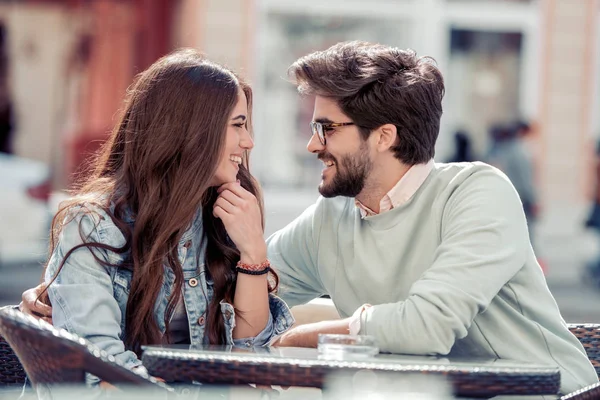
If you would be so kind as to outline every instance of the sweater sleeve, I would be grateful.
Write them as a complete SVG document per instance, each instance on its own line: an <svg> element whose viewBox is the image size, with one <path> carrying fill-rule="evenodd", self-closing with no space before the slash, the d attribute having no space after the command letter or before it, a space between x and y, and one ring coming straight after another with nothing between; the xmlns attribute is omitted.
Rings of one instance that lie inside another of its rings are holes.
<svg viewBox="0 0 600 400"><path fill-rule="evenodd" d="M307 302L325 293L317 268L317 235L319 228L318 203L307 209L289 225L270 236L267 240L267 247L268 257L272 266L279 275L280 283L277 295L283 299L290 307Z"/></svg>
<svg viewBox="0 0 600 400"><path fill-rule="evenodd" d="M376 305L364 311L362 316L361 333L377 336L381 350L409 354L448 354L456 340L464 338L475 317L486 309L503 286L525 265L529 244L525 218L517 193L506 177L494 169L476 172L465 180L448 199L442 215L441 242L435 253L433 263L420 279L413 284L406 300L396 303Z"/></svg>

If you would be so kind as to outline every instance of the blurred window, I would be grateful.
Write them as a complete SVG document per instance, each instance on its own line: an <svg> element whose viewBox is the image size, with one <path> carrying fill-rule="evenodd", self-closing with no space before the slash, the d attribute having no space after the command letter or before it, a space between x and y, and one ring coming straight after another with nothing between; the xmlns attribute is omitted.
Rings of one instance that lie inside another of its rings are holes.
<svg viewBox="0 0 600 400"><path fill-rule="evenodd" d="M458 124L471 134L475 154L486 154L488 146L488 129L492 124L514 121L520 117L519 101L520 87L520 74L522 58L522 34L518 32L493 32L474 30L451 29L449 66L445 72L446 92L444 112L452 116Z"/></svg>

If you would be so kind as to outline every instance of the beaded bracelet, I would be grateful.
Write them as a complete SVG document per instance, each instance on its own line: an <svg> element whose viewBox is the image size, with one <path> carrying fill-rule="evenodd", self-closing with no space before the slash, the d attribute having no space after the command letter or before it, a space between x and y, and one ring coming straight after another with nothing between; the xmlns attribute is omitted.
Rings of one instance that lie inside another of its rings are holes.
<svg viewBox="0 0 600 400"><path fill-rule="evenodd" d="M243 273L251 275L262 275L268 273L270 270L270 263L268 259L263 262L259 264L248 264L238 261L236 268L237 272Z"/></svg>
<svg viewBox="0 0 600 400"><path fill-rule="evenodd" d="M262 275L266 274L271 271L271 268L269 267L264 268L263 270L255 271L247 270L242 268L236 267L236 271L240 273L251 275Z"/></svg>

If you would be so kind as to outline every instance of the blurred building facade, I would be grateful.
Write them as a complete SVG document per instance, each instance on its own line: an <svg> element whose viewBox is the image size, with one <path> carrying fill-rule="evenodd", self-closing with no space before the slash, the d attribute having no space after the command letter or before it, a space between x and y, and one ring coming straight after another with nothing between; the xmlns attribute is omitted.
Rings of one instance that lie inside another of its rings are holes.
<svg viewBox="0 0 600 400"><path fill-rule="evenodd" d="M257 139L261 163L268 170L261 170L261 179L265 184L314 185L319 178L320 165L304 149L309 133L306 127L312 111L310 105L298 97L285 79L285 69L294 59L314 49L322 49L340 40L363 39L414 49L421 55L429 55L435 58L445 77L446 91L441 131L437 149L437 160L445 160L452 152L452 133L459 129L465 129L472 136L475 153L483 155L490 144L488 130L493 124L525 119L533 123L535 132L530 144L535 156L536 178L541 198L542 224L567 231L579 229L589 196L593 190L591 161L600 126L597 110L600 93L600 39L599 25L600 3L596 0L563 1L559 0L464 0L324 1L264 0L260 4L261 21L257 39L259 80L257 103L262 104L257 121L257 135L267 135L266 140Z"/></svg>
<svg viewBox="0 0 600 400"><path fill-rule="evenodd" d="M9 52L10 86L15 109L14 151L17 155L42 161L52 166L54 187L66 187L70 182L71 173L76 170L85 157L95 150L110 130L116 112L137 68L143 68L170 49L170 2L166 0L105 1L66 0L6 2L0 5L0 20L6 28Z"/></svg>
<svg viewBox="0 0 600 400"><path fill-rule="evenodd" d="M71 175L87 153L93 151L111 128L124 94L134 75L170 49L182 46L199 48L212 58L230 66L249 79L256 91L254 172L266 187L313 188L319 182L321 165L304 149L310 135L308 125L312 112L310 100L299 98L286 76L287 67L299 56L343 40L368 40L416 50L418 54L434 56L446 79L443 123L437 149L438 161L452 154L453 131L463 128L472 135L475 152L483 155L488 145L488 128L495 123L523 118L534 123L535 132L531 145L535 152L536 178L541 192L544 219L574 219L566 210L581 209L593 190L591 164L595 141L600 131L598 107L600 100L600 30L600 0L351 0L147 0L38 0L0 4L0 21L7 30L10 88L16 112L15 153L52 164L56 188L68 186Z"/></svg>

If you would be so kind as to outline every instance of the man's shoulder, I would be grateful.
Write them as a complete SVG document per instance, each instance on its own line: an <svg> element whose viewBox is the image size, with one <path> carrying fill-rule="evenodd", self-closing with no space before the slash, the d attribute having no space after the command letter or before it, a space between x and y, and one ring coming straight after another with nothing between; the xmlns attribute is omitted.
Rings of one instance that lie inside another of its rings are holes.
<svg viewBox="0 0 600 400"><path fill-rule="evenodd" d="M459 162L439 163L435 163L434 169L437 173L442 174L454 175L467 174L474 174L484 172L493 173L497 173L502 174L502 172L493 166L483 162L479 161L474 161L470 162Z"/></svg>
<svg viewBox="0 0 600 400"><path fill-rule="evenodd" d="M495 167L482 162L462 162L460 163L436 163L423 194L420 198L424 199L428 198L433 202L439 205L444 204L444 208L448 202L462 201L462 199L475 197L487 199L508 199L517 196L514 187L505 174Z"/></svg>
<svg viewBox="0 0 600 400"><path fill-rule="evenodd" d="M483 162L476 161L474 162L447 163L436 163L434 170L434 180L443 186L460 186L464 184L472 184L488 182L501 182L510 183L510 181L504 173L495 167Z"/></svg>
<svg viewBox="0 0 600 400"><path fill-rule="evenodd" d="M436 170L438 174L438 193L445 193L445 202L450 202L457 205L467 199L480 199L480 201L507 201L516 205L521 204L517 193L510 180L504 173L495 167L481 162L473 162L471 163L460 163L436 164Z"/></svg>

